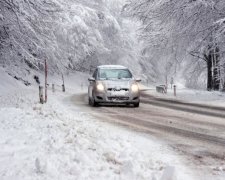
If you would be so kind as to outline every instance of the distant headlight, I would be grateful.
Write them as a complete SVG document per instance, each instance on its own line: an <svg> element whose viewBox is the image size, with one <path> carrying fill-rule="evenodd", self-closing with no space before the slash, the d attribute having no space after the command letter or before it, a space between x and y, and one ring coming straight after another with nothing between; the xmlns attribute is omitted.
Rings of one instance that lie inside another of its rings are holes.
<svg viewBox="0 0 225 180"><path fill-rule="evenodd" d="M131 88L132 92L138 92L139 88L137 84L132 84Z"/></svg>
<svg viewBox="0 0 225 180"><path fill-rule="evenodd" d="M100 91L104 91L104 85L102 83L98 83L100 84L97 84L97 90Z"/></svg>

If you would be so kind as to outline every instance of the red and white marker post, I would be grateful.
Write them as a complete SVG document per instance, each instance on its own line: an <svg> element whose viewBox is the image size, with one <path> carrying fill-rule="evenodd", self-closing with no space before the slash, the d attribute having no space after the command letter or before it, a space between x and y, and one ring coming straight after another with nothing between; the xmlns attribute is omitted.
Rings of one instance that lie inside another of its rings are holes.
<svg viewBox="0 0 225 180"><path fill-rule="evenodd" d="M47 72L48 74L47 70L48 72L47 65L47 61L45 58L45 103L47 103Z"/></svg>

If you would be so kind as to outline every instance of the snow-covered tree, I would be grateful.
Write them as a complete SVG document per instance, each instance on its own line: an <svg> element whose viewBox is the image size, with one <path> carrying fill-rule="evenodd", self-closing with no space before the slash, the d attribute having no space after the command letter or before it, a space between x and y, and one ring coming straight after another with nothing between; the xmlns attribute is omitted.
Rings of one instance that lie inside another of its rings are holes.
<svg viewBox="0 0 225 180"><path fill-rule="evenodd" d="M44 59L47 59L49 66L51 72L59 72L72 70L90 72L98 65L103 64L118 64L129 65L141 73L138 56L138 43L134 37L134 33L135 28L130 29L127 18L121 16L121 12L124 2L116 0L114 2L107 0L70 0L66 1L60 0L2 0L0 3L0 65L5 67L9 71L13 73L20 73L27 74L32 69L39 71L43 69L43 65Z"/></svg>
<svg viewBox="0 0 225 180"><path fill-rule="evenodd" d="M193 75L197 73L200 78L202 69L207 68L208 76L208 91L213 89L218 90L225 77L221 76L221 72L225 70L223 68L224 60L223 62L224 43L223 22L225 15L224 11L225 3L223 0L176 0L161 0L157 1L153 0L132 0L125 6L125 10L131 15L141 20L143 24L142 33L143 31L142 37L150 51L160 57L164 56L163 60L175 64L181 61L193 70L190 76L186 75L186 77L191 77L187 82L196 81ZM166 62L166 67L169 65Z"/></svg>

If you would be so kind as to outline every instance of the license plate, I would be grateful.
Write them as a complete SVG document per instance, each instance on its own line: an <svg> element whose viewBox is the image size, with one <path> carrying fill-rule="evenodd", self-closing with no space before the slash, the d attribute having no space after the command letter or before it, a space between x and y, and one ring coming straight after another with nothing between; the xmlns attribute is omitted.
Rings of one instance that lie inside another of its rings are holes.
<svg viewBox="0 0 225 180"><path fill-rule="evenodd" d="M126 94L126 92L124 91L113 91L115 92L111 92L111 96L125 96Z"/></svg>

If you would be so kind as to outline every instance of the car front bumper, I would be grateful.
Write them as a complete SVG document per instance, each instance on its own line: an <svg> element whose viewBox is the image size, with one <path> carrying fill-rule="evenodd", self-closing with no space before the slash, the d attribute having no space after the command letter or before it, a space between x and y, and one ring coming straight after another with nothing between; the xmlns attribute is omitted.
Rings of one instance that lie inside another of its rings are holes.
<svg viewBox="0 0 225 180"><path fill-rule="evenodd" d="M115 92L96 92L94 96L95 101L99 103L136 103L140 102L140 93L138 92L135 93L131 92L127 92L122 95L114 93Z"/></svg>

